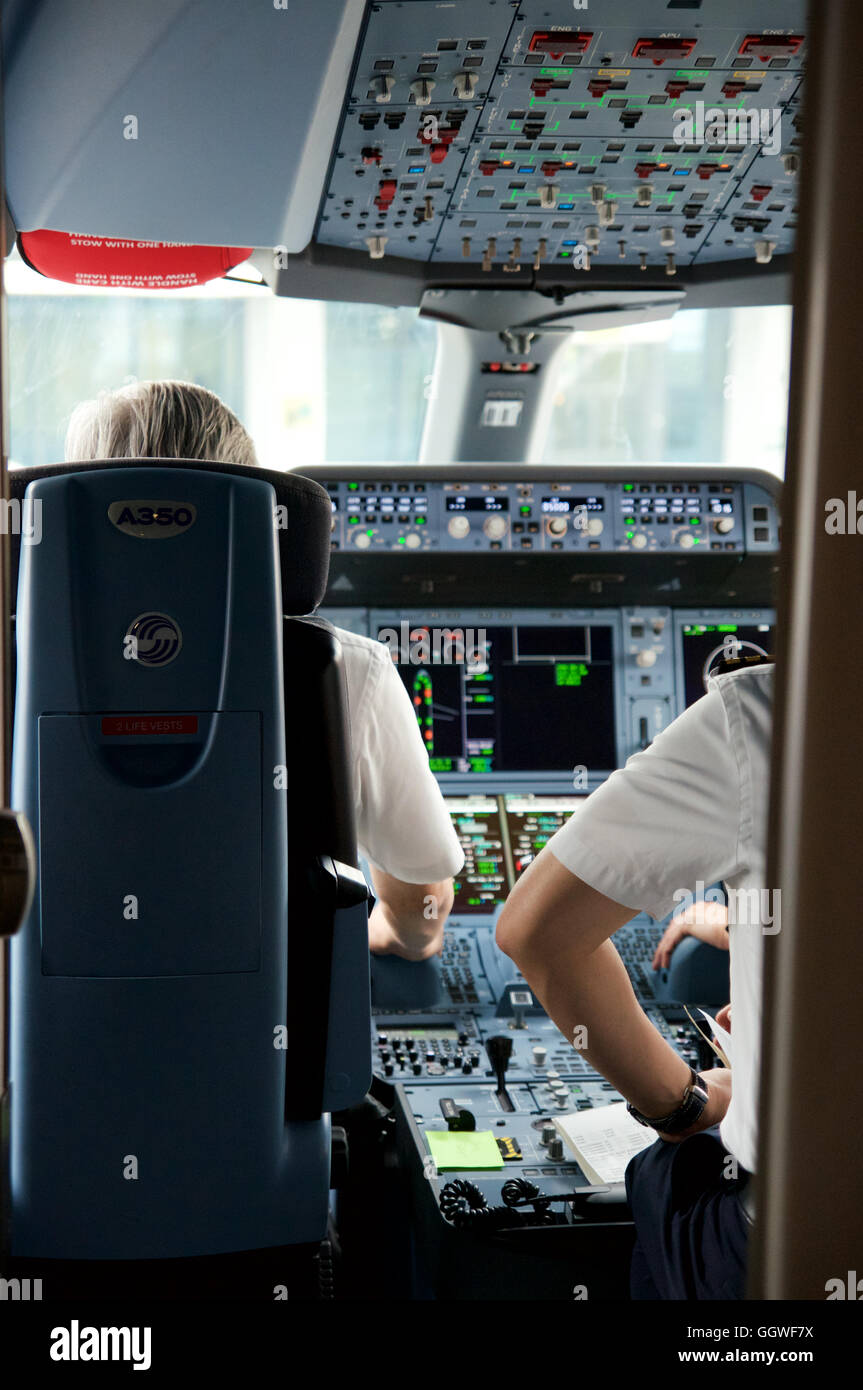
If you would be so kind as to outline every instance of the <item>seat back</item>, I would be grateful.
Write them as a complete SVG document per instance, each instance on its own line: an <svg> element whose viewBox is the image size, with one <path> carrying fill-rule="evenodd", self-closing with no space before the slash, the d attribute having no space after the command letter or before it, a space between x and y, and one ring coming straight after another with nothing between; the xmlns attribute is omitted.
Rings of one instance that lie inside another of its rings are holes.
<svg viewBox="0 0 863 1390"><path fill-rule="evenodd" d="M33 907L11 948L10 1018L12 1255L76 1259L139 1259L202 1255L319 1240L326 1229L330 1156L328 1109L360 1099L370 1079L366 910L353 837L349 758L338 644L331 632L282 615L314 608L325 587L329 529L327 494L306 480L197 463L133 460L15 478L12 494L26 484L25 519L42 513L22 547L17 602L17 679L13 753L13 804L26 812L34 829L39 872Z"/></svg>

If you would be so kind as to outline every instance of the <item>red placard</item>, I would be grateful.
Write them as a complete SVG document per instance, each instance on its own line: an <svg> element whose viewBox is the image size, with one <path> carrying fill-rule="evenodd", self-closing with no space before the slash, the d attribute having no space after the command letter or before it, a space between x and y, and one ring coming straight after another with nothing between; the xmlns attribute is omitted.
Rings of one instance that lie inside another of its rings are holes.
<svg viewBox="0 0 863 1390"><path fill-rule="evenodd" d="M188 734L198 733L198 717L193 715L132 715L103 716L101 723L101 731L103 735L114 736L142 736Z"/></svg>
<svg viewBox="0 0 863 1390"><path fill-rule="evenodd" d="M127 240L44 230L19 233L18 242L20 253L27 264L46 277L83 286L159 290L190 287L221 276L250 256L253 248L212 246Z"/></svg>

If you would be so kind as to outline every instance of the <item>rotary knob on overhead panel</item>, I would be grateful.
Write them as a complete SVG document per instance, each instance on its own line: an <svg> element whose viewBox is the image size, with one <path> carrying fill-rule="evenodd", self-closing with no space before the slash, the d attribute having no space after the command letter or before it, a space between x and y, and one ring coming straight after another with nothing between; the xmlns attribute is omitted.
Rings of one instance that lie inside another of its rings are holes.
<svg viewBox="0 0 863 1390"><path fill-rule="evenodd" d="M454 89L456 97L460 100L471 100L473 96L478 83L478 74L467 71L461 71L455 74L454 81Z"/></svg>
<svg viewBox="0 0 863 1390"><path fill-rule="evenodd" d="M487 537L492 540L500 540L507 534L507 521L502 515L491 515L484 520L483 529Z"/></svg>
<svg viewBox="0 0 863 1390"><path fill-rule="evenodd" d="M468 517L461 513L457 513L449 519L447 530L454 539L462 539L466 537L470 534L470 522Z"/></svg>
<svg viewBox="0 0 863 1390"><path fill-rule="evenodd" d="M679 538L679 544L681 548L688 549L693 548L696 542L696 537L689 531L683 533Z"/></svg>
<svg viewBox="0 0 863 1390"><path fill-rule="evenodd" d="M411 532L407 534L405 541L406 547L412 549L420 548L422 542L421 536L416 532Z"/></svg>
<svg viewBox="0 0 863 1390"><path fill-rule="evenodd" d="M354 533L354 543L357 548L364 549L369 548L371 544L371 536L365 531L359 531Z"/></svg>
<svg viewBox="0 0 863 1390"><path fill-rule="evenodd" d="M597 517L593 517L588 520L586 528L587 534L591 536L597 536L601 535L604 529L604 524L601 518Z"/></svg>
<svg viewBox="0 0 863 1390"><path fill-rule="evenodd" d="M410 90L417 107L424 107L429 105L431 101L431 94L436 84L434 81L428 78L419 78L410 84Z"/></svg>
<svg viewBox="0 0 863 1390"><path fill-rule="evenodd" d="M648 543L648 538L646 534L642 532L638 532L632 537L631 546L633 549L640 550L646 548Z"/></svg>
<svg viewBox="0 0 863 1390"><path fill-rule="evenodd" d="M379 104L391 103L391 94L395 84L395 79L391 76L382 74L372 78L370 83L371 89L375 94L375 101Z"/></svg>
<svg viewBox="0 0 863 1390"><path fill-rule="evenodd" d="M720 534L728 534L734 527L734 519L730 516L724 516L714 522L714 530Z"/></svg>
<svg viewBox="0 0 863 1390"><path fill-rule="evenodd" d="M657 651L647 648L638 652L635 659L636 665L642 668L648 668L655 665L658 657Z"/></svg>
<svg viewBox="0 0 863 1390"><path fill-rule="evenodd" d="M566 533L568 525L567 518L562 516L550 518L547 523L547 529L549 534L557 537L562 536Z"/></svg>

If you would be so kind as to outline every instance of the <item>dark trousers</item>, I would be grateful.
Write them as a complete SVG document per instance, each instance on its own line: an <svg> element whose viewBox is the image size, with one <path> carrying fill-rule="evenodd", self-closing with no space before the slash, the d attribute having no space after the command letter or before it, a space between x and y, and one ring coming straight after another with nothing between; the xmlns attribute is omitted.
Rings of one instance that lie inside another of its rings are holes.
<svg viewBox="0 0 863 1390"><path fill-rule="evenodd" d="M745 1291L747 1238L751 1225L738 1196L749 1175L744 1173L734 1181L723 1174L727 1153L715 1130L708 1130L673 1145L660 1139L632 1159L626 1170L626 1190L635 1221L637 1238L631 1266L631 1293L633 1300L708 1300L743 1299Z"/></svg>

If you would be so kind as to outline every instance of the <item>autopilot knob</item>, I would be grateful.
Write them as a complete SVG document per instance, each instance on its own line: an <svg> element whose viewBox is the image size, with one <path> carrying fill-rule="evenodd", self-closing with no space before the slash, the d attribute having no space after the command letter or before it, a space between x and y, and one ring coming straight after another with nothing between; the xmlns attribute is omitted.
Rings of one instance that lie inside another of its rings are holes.
<svg viewBox="0 0 863 1390"><path fill-rule="evenodd" d="M464 513L456 513L450 518L447 528L450 535L456 539L465 539L470 533L470 520Z"/></svg>
<svg viewBox="0 0 863 1390"><path fill-rule="evenodd" d="M498 514L494 514L486 518L483 524L483 529L487 537L491 540L501 540L507 535L507 522L505 518Z"/></svg>

